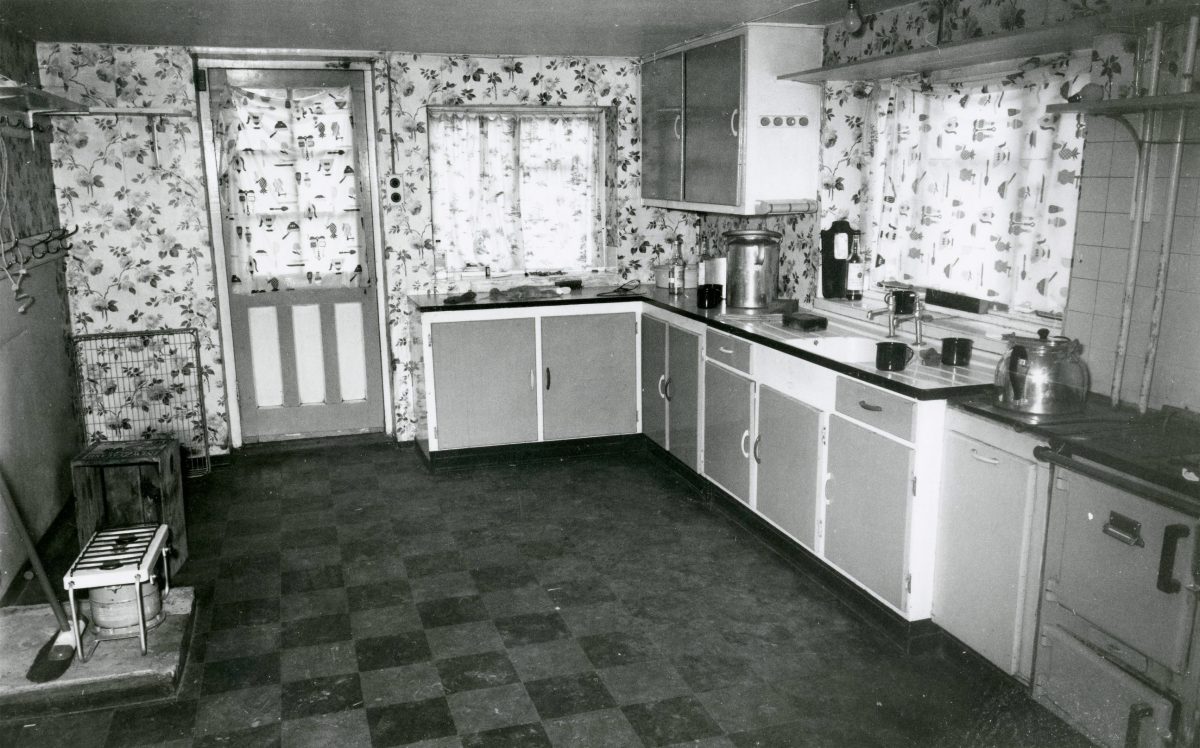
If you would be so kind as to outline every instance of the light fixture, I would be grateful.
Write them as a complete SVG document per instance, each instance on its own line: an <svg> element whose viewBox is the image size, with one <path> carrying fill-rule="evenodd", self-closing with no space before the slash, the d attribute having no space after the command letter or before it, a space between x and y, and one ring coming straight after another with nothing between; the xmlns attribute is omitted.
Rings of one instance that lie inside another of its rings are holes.
<svg viewBox="0 0 1200 748"><path fill-rule="evenodd" d="M846 12L842 15L842 22L846 31L851 34L856 34L863 28L863 20L860 13L857 0L848 0Z"/></svg>

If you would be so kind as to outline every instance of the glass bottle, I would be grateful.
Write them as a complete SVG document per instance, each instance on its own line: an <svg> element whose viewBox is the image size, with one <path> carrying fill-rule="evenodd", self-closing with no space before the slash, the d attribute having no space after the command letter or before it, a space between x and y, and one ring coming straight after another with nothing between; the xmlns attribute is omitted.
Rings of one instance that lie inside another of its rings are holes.
<svg viewBox="0 0 1200 748"><path fill-rule="evenodd" d="M850 237L850 253L847 265L846 292L846 300L857 301L862 299L865 288L865 267L860 252L858 235L853 233Z"/></svg>
<svg viewBox="0 0 1200 748"><path fill-rule="evenodd" d="M686 265L682 255L682 249L684 241L682 236L677 236L675 240L675 255L672 261L669 273L668 289L670 294L679 294L683 292L685 284L685 279Z"/></svg>

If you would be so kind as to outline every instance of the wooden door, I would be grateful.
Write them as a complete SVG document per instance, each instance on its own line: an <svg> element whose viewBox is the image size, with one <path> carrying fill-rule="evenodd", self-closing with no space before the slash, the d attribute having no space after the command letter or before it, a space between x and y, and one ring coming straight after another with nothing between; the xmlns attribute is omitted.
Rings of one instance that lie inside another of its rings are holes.
<svg viewBox="0 0 1200 748"><path fill-rule="evenodd" d="M668 448L667 433L667 409L665 393L665 386L667 375L667 324L652 317L643 316L642 321L641 359L642 375L641 387L642 431L653 441L664 448Z"/></svg>
<svg viewBox="0 0 1200 748"><path fill-rule="evenodd" d="M637 425L636 350L636 315L626 313L544 317L541 321L541 344L543 373L543 438L548 440L634 433Z"/></svg>
<svg viewBox="0 0 1200 748"><path fill-rule="evenodd" d="M818 489L818 462L820 439L820 412L769 387L760 386L758 396L758 434L752 451L757 464L756 509L794 538L810 548L815 548L815 523Z"/></svg>
<svg viewBox="0 0 1200 748"><path fill-rule="evenodd" d="M694 470L698 470L699 402L699 371L700 341L698 335L670 325L668 335L669 340L666 395L669 414L669 451Z"/></svg>
<svg viewBox="0 0 1200 748"><path fill-rule="evenodd" d="M739 130L745 124L741 107L743 56L743 38L739 36L686 51L685 59L684 170L684 200L691 202L736 205L739 200L741 150Z"/></svg>
<svg viewBox="0 0 1200 748"><path fill-rule="evenodd" d="M642 197L649 199L682 200L682 161L684 128L683 115L683 53L677 53L645 63L642 68Z"/></svg>
<svg viewBox="0 0 1200 748"><path fill-rule="evenodd" d="M749 461L753 392L754 382L713 363L707 363L705 371L704 404L704 469L705 475L742 502L750 504Z"/></svg>
<svg viewBox="0 0 1200 748"><path fill-rule="evenodd" d="M835 414L829 417L828 463L829 478L826 485L825 554L828 560L898 609L903 609L905 586L905 555L908 507L911 489L913 454L912 449L851 422Z"/></svg>
<svg viewBox="0 0 1200 748"><path fill-rule="evenodd" d="M432 323L430 328L436 425L439 450L538 441L535 341L535 319L517 319Z"/></svg>
<svg viewBox="0 0 1200 748"><path fill-rule="evenodd" d="M223 234L229 275L224 279L229 297L237 391L243 439L247 442L383 430L384 414L377 303L374 279L373 221L368 190L372 189L367 150L371 142L365 131L365 90L362 73L349 71L213 70L208 75L217 153Z"/></svg>

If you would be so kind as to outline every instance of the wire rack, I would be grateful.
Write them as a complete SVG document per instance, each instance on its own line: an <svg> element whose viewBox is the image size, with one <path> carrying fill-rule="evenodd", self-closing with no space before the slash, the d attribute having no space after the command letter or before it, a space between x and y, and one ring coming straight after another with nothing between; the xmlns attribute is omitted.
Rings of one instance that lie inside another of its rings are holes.
<svg viewBox="0 0 1200 748"><path fill-rule="evenodd" d="M105 333L73 337L75 363L79 373L79 403L87 442L140 440L162 435L174 436L181 443L187 475L193 477L207 474L211 470L209 438L203 392L198 332L194 328Z"/></svg>

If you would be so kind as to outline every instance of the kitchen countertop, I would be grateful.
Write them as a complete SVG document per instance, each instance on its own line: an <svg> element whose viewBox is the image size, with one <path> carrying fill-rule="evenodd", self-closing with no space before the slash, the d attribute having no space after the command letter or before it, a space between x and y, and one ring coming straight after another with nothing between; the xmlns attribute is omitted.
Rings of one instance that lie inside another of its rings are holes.
<svg viewBox="0 0 1200 748"><path fill-rule="evenodd" d="M683 294L671 295L665 290L643 284L632 293L611 296L612 287L583 288L557 297L522 300L491 298L484 292L468 303L446 304L446 295L438 294L408 297L410 304L419 312L441 312L472 309L504 309L569 304L597 304L630 301L642 301L651 305L704 323L708 326L820 365L847 376L920 400L936 400L991 392L994 378L992 363L981 356L968 367L952 367L939 364L925 365L917 355L904 371L894 372L878 371L872 363L860 364L840 361L787 344L786 339L822 335L784 328L775 321L748 319L748 310L720 306L706 310L697 306L695 289L688 289ZM831 330L823 334L855 335L883 339L877 328L831 320ZM906 336L900 341L912 344Z"/></svg>

